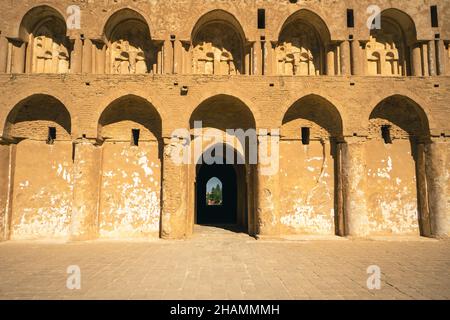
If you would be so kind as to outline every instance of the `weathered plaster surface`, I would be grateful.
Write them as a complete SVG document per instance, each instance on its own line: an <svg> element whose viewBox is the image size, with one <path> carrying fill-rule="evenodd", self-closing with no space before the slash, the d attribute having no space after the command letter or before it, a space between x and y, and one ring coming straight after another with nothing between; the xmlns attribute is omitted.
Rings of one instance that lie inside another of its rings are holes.
<svg viewBox="0 0 450 320"><path fill-rule="evenodd" d="M72 147L71 143L65 142L58 142L53 145L47 145L39 141L26 140L18 144L17 148L14 187L14 197L12 201L13 206L11 228L11 239L20 239L66 238L69 236L72 210L72 194L73 184L72 161L71 157Z"/></svg>
<svg viewBox="0 0 450 320"><path fill-rule="evenodd" d="M400 140L394 140L392 144L386 144L381 140L372 140L367 142L365 147L367 164L367 207L369 219L369 229L371 234L408 234L419 235L417 204L417 200L415 164L412 154L410 141L405 139Z"/></svg>
<svg viewBox="0 0 450 320"><path fill-rule="evenodd" d="M283 233L316 234L334 234L334 175L333 160L330 154L330 146L329 142L323 144L318 141L312 141L310 145L302 145L301 141L282 141L280 151L280 161L281 165L280 176L280 221L283 226Z"/></svg>
<svg viewBox="0 0 450 320"><path fill-rule="evenodd" d="M161 165L158 156L158 147L156 143L143 143L136 147L124 142L105 143L103 151L103 169L101 187L101 195L99 219L100 237L111 238L144 237L159 235L160 217L160 179Z"/></svg>

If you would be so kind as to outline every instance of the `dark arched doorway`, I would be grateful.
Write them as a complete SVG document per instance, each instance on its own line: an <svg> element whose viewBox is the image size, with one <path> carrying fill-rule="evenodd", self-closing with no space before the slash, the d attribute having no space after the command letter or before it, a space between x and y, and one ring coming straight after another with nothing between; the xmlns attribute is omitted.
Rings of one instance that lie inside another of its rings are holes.
<svg viewBox="0 0 450 320"><path fill-rule="evenodd" d="M215 161L204 161L208 158L207 154L212 150L209 147L202 156L203 161L197 162L196 168L195 191L195 223L201 225L217 226L236 231L248 231L248 193L246 179L246 167L240 154L234 149L222 144L221 147L217 145L211 148L219 148L223 147L223 155L217 156L213 156ZM238 159L238 163L231 164L227 163L227 151Z"/></svg>
<svg viewBox="0 0 450 320"><path fill-rule="evenodd" d="M255 165L249 161L252 149L256 143L255 122L252 112L240 99L227 95L216 95L202 102L193 112L189 121L191 133L194 138L191 143L195 165L190 167L189 175L193 185L189 189L189 207L191 211L188 222L194 232L195 224L205 224L214 225L224 229L246 233L255 234L254 202L254 195ZM211 177L217 177L223 184L223 197L224 203L222 208L211 208L206 206L206 184ZM209 217L212 211L218 217ZM230 229L229 223L234 224ZM231 194L228 199L227 192Z"/></svg>
<svg viewBox="0 0 450 320"><path fill-rule="evenodd" d="M237 224L237 184L236 173L233 165L219 164L210 165L204 164L200 166L197 178L196 184L197 224L229 224L233 225ZM212 193L217 186L221 187L220 200L212 199ZM210 189L212 185L207 183L216 178L220 183Z"/></svg>

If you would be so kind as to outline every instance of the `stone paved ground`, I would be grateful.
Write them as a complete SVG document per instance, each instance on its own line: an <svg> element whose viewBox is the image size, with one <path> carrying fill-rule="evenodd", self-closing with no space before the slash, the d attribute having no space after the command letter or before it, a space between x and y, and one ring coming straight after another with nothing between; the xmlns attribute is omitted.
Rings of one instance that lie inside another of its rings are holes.
<svg viewBox="0 0 450 320"><path fill-rule="evenodd" d="M296 241L283 241L255 240L245 235L219 229L206 228L199 234L187 241L113 242L100 241L68 244L27 242L5 242L0 244L0 299L223 299L450 299L450 241L370 241L366 240ZM70 290L66 289L67 269L68 265L78 265L81 270L81 290ZM368 290L366 286L367 275L366 270L369 265L379 265L381 273L381 290Z"/></svg>

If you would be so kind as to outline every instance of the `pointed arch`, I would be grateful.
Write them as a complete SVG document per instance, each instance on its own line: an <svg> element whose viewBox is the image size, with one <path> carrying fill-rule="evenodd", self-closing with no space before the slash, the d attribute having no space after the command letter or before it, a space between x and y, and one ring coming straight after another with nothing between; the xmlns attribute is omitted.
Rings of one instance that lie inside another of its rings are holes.
<svg viewBox="0 0 450 320"><path fill-rule="evenodd" d="M200 18L194 27L191 34L192 44L193 63L192 68L193 73L202 74L215 74L226 75L243 74L245 71L244 60L245 40L246 38L242 26L233 15L223 10L214 10L207 13Z"/></svg>
<svg viewBox="0 0 450 320"><path fill-rule="evenodd" d="M281 75L320 75L325 73L326 59L326 46L330 41L331 38L329 30L323 19L315 13L306 9L301 9L290 16L285 22L279 32L278 38L278 42L275 49L276 53L277 73Z"/></svg>
<svg viewBox="0 0 450 320"><path fill-rule="evenodd" d="M58 137L65 140L70 140L71 131L72 129L71 116L65 105L58 99L53 96L45 94L34 94L18 102L10 111L6 119L3 131L3 137L7 139L26 139L31 138L37 140L46 140L48 136L48 127L56 127L58 133Z"/></svg>
<svg viewBox="0 0 450 320"><path fill-rule="evenodd" d="M24 41L28 41L29 36L38 26L43 24L45 21L50 19L65 22L64 14L56 8L48 5L38 5L28 10L22 18L20 23L19 28L17 33L19 38ZM65 27L64 30L64 35L67 35L67 28ZM63 24L65 26L67 26L64 22Z"/></svg>
<svg viewBox="0 0 450 320"><path fill-rule="evenodd" d="M384 98L374 107L370 114L369 119L372 123L375 119L379 119L382 121L391 123L406 132L410 137L425 138L430 136L430 130L428 117L424 109L416 102L412 99L403 95L395 94Z"/></svg>
<svg viewBox="0 0 450 320"><path fill-rule="evenodd" d="M161 117L156 108L146 99L136 95L130 94L118 98L108 104L101 114L98 121L98 138L101 140L109 139L116 140L129 140L130 138L132 129L142 129L142 133L141 138L147 140L160 140L162 135L162 122Z"/></svg>
<svg viewBox="0 0 450 320"><path fill-rule="evenodd" d="M202 15L195 24L191 32L191 38L193 42L200 29L206 25L212 23L216 22L220 22L224 23L229 26L230 26L236 30L240 36L242 40L246 40L246 36L243 27L235 16L229 12L221 9L217 9L208 12Z"/></svg>
<svg viewBox="0 0 450 320"><path fill-rule="evenodd" d="M340 113L336 107L327 99L317 94L309 94L299 99L290 106L283 116L282 127L298 119L302 119L311 123L314 123L319 126L318 130L325 129L328 136L337 138L343 136L343 121Z"/></svg>
<svg viewBox="0 0 450 320"><path fill-rule="evenodd" d="M206 99L199 104L192 113L189 120L190 129L194 128L194 121L202 121L204 128L209 127L219 129L224 131L227 129L244 129L255 128L255 118L250 108L240 99L234 96L225 94L220 94L213 96Z"/></svg>
<svg viewBox="0 0 450 320"><path fill-rule="evenodd" d="M140 13L132 9L125 8L117 11L110 16L104 26L103 33L107 45L106 60L106 72L111 73L122 74L149 73L157 71L157 55L161 45L156 43L152 40L150 27L146 18Z"/></svg>

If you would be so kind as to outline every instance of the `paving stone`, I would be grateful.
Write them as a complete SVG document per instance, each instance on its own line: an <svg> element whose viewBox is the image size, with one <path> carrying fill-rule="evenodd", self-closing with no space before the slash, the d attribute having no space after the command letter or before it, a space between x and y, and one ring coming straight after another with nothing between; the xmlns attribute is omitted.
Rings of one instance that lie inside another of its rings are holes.
<svg viewBox="0 0 450 320"><path fill-rule="evenodd" d="M360 240L338 241L274 241L257 240L238 234L214 231L214 237L208 237L208 232L184 241L121 242L92 241L73 244L6 242L0 243L0 299L321 299L450 299L450 240L432 241L366 241ZM69 290L66 286L68 265L79 265L81 270L81 290ZM381 290L369 290L366 285L368 265L378 265L381 270Z"/></svg>

